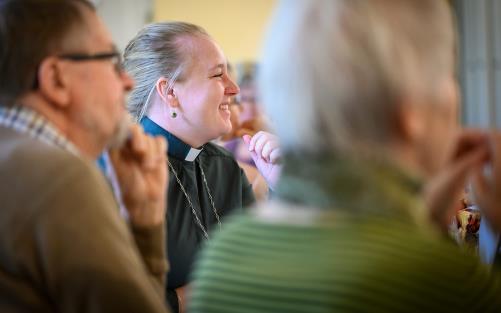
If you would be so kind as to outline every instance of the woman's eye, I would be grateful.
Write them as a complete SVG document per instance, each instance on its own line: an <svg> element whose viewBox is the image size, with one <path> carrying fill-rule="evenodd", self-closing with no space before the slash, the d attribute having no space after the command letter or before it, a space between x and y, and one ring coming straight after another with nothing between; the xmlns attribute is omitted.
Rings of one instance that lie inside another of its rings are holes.
<svg viewBox="0 0 501 313"><path fill-rule="evenodd" d="M219 73L221 74L217 74L212 77L215 78L216 78L224 76L223 75L223 73Z"/></svg>

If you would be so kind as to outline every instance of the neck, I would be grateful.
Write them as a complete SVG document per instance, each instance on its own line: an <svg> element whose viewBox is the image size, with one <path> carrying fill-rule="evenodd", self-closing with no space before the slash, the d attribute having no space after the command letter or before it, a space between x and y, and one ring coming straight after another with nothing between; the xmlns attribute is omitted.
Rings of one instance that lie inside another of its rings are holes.
<svg viewBox="0 0 501 313"><path fill-rule="evenodd" d="M380 162L391 163L396 167L405 171L414 177L426 178L427 173L426 169L423 165L419 157L419 147L411 143L398 139L387 139L387 144L377 143L373 143L361 145L356 145L355 149L346 151L348 155L359 156L363 160L367 158Z"/></svg>
<svg viewBox="0 0 501 313"><path fill-rule="evenodd" d="M423 167L419 159L418 152L416 151L417 147L407 144L399 144L397 143L392 145L387 149L386 154L390 160L399 167L406 170L409 173L417 177L425 178L427 175L427 171Z"/></svg>
<svg viewBox="0 0 501 313"><path fill-rule="evenodd" d="M277 197L291 203L315 207L321 209L335 209L352 213L361 212L376 212L380 205L387 202L385 199L393 199L400 204L400 195L404 193L409 196L418 197L421 189L421 180L408 172L406 168L402 168L387 158L378 156L358 155L338 153L307 154L296 152L284 154L284 166L281 178L275 190Z"/></svg>
<svg viewBox="0 0 501 313"><path fill-rule="evenodd" d="M164 115L150 114L147 117L164 129L181 140L185 143L193 148L199 148L208 142L208 140L198 138L197 136L193 135L189 129L184 128L180 126L174 121L166 122Z"/></svg>

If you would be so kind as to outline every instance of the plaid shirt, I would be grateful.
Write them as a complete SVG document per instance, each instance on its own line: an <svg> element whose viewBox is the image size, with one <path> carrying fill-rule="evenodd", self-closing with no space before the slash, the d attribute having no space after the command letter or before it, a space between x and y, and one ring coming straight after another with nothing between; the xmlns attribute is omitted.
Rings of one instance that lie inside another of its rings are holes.
<svg viewBox="0 0 501 313"><path fill-rule="evenodd" d="M78 149L45 118L36 112L28 108L20 106L16 106L9 108L0 106L0 126L12 129L21 133L26 134L47 144L59 147L76 155L80 155Z"/></svg>

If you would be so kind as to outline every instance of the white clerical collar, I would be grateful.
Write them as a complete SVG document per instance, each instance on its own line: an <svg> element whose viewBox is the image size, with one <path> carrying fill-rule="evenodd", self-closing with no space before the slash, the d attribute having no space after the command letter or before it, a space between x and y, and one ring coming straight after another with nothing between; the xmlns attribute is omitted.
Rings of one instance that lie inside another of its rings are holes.
<svg viewBox="0 0 501 313"><path fill-rule="evenodd" d="M202 149L190 148L185 158L185 161L188 161L193 162L202 151Z"/></svg>

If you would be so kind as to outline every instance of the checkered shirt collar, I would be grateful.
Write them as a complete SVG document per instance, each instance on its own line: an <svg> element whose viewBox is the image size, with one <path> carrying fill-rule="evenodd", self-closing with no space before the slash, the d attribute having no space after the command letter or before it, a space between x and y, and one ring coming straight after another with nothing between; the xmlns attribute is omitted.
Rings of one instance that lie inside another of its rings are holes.
<svg viewBox="0 0 501 313"><path fill-rule="evenodd" d="M35 111L23 106L16 105L12 107L0 107L0 125L10 129L12 129L20 133L27 134L32 137L50 145L59 147L76 155L80 155L78 149L45 118Z"/></svg>

